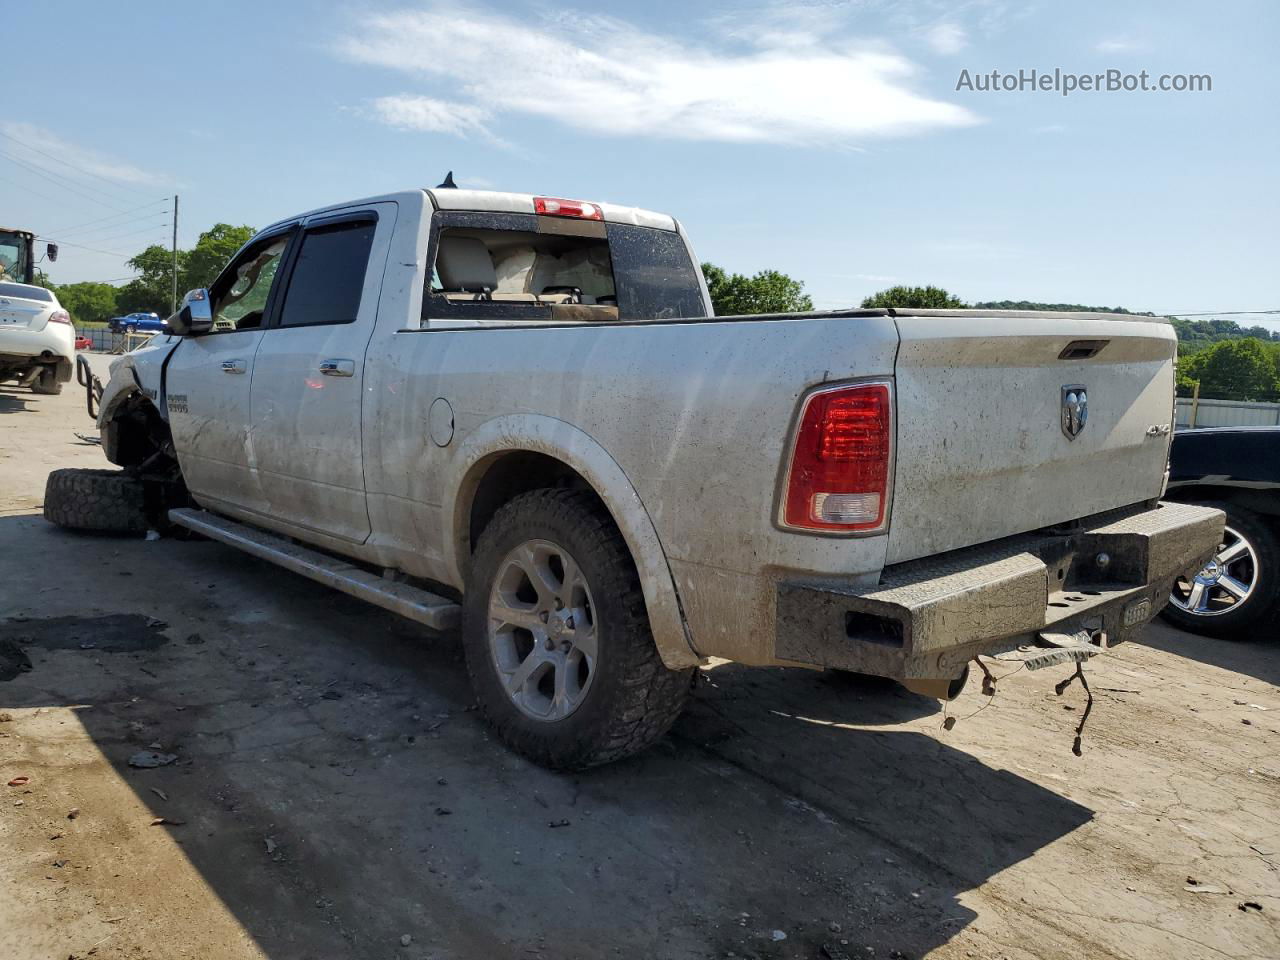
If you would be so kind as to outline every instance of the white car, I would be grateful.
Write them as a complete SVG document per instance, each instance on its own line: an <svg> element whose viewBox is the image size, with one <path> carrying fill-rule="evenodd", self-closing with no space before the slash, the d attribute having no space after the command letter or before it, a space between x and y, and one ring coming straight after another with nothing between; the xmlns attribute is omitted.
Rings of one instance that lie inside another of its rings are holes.
<svg viewBox="0 0 1280 960"><path fill-rule="evenodd" d="M43 287L0 280L0 383L15 379L38 394L58 394L73 374L75 353L74 348L75 332L68 312L62 308L53 292Z"/></svg>

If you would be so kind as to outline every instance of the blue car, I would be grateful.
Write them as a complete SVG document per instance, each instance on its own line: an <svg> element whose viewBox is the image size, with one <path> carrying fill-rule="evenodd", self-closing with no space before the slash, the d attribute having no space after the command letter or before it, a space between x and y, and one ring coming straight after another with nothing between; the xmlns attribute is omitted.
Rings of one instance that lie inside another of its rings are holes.
<svg viewBox="0 0 1280 960"><path fill-rule="evenodd" d="M154 312L136 312L124 316L110 318L107 322L110 330L119 333L159 333L167 330L164 319Z"/></svg>

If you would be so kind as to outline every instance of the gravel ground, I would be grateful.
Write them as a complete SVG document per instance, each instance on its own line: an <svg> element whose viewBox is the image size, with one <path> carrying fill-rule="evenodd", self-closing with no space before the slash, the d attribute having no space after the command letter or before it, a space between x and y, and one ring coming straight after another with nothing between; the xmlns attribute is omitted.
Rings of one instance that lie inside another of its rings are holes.
<svg viewBox="0 0 1280 960"><path fill-rule="evenodd" d="M570 777L529 766L491 738L473 710L456 642L213 543L75 536L39 518L45 476L53 467L106 465L72 430L92 433L78 390L47 398L0 386L0 790L0 927L4 958L548 958L1186 958L1278 958L1280 950L1280 644L1215 643L1158 625L1088 667L1095 700L1079 759L1070 748L1085 700L1078 684L1055 696L1068 667L1006 675L989 702L974 683L946 712L960 721L946 732L940 705L887 684L819 672L705 668L692 707L660 746L628 762ZM130 766L137 753L177 757L159 768Z"/></svg>

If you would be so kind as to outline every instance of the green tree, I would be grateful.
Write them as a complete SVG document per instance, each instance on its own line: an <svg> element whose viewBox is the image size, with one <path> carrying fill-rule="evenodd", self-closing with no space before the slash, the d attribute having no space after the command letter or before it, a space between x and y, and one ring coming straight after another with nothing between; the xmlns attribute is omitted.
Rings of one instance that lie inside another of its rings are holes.
<svg viewBox="0 0 1280 960"><path fill-rule="evenodd" d="M108 283L81 282L56 286L55 292L62 305L70 314L74 322L78 324L102 322L117 314L117 289Z"/></svg>
<svg viewBox="0 0 1280 960"><path fill-rule="evenodd" d="M812 299L803 292L804 283L775 270L763 270L750 277L740 274L729 274L713 263L705 262L701 265L716 316L802 312L814 309Z"/></svg>
<svg viewBox="0 0 1280 960"><path fill-rule="evenodd" d="M255 233L255 229L247 225L235 226L224 223L218 223L200 235L194 248L186 254L180 276L179 296L191 289L209 286L234 255Z"/></svg>
<svg viewBox="0 0 1280 960"><path fill-rule="evenodd" d="M154 312L163 317L169 315L172 302L173 255L171 250L157 244L153 244L128 261L128 266L138 272L138 276L119 289L117 296L117 308L120 313L143 312ZM188 252L179 250L177 255L180 280ZM179 283L179 296L184 292Z"/></svg>
<svg viewBox="0 0 1280 960"><path fill-rule="evenodd" d="M1239 340L1227 340L1219 342L1179 362L1179 386L1185 389L1195 380L1201 382L1200 396L1204 398L1235 400L1274 400L1280 397L1280 372L1277 368L1277 358L1280 354L1257 339L1250 338Z"/></svg>
<svg viewBox="0 0 1280 960"><path fill-rule="evenodd" d="M1008 310L1109 313L1147 317L1155 317L1152 312L1135 312L1122 307L1091 306L1073 303L1052 303L1012 300L979 302L973 304L973 308Z"/></svg>
<svg viewBox="0 0 1280 960"><path fill-rule="evenodd" d="M235 226L219 222L201 234L192 250L178 250L177 255L178 279L177 291L180 298L188 290L209 285L241 246L252 237L255 229L247 225ZM128 266L138 272L138 276L119 290L117 297L117 310L121 313L152 311L166 317L171 311L173 287L173 252L160 245L151 245L129 261Z"/></svg>
<svg viewBox="0 0 1280 960"><path fill-rule="evenodd" d="M952 309L966 307L965 303L942 288L931 286L917 287L895 286L863 299L862 308L905 308L928 309Z"/></svg>

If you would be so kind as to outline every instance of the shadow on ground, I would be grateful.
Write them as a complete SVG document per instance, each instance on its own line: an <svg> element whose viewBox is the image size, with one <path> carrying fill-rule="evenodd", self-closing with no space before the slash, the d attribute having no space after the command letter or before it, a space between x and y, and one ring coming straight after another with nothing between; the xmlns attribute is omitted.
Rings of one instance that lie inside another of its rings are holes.
<svg viewBox="0 0 1280 960"><path fill-rule="evenodd" d="M28 403L33 395L27 390L21 390L15 386L7 388L0 388L0 414L25 412L28 408Z"/></svg>
<svg viewBox="0 0 1280 960"><path fill-rule="evenodd" d="M1166 627L1145 630L1139 641L1144 645L1257 679L1272 685L1280 685L1280 625L1274 625L1272 636L1248 641L1224 640L1194 635Z"/></svg>
<svg viewBox="0 0 1280 960"><path fill-rule="evenodd" d="M0 559L15 619L0 622L0 638L23 648L32 668L0 686L0 708L80 705L76 715L119 779L156 814L182 818L172 835L213 892L271 960L313 957L725 957L815 957L824 945L852 956L919 956L961 932L975 917L958 897L1090 820L1091 810L897 723L935 714L937 705L888 685L827 674L723 667L704 673L691 708L664 742L638 759L574 776L553 774L527 764L493 740L475 712L454 638L425 636L418 627L216 544L87 539L54 530L33 517L0 518L0 540L21 547ZM127 758L155 742L181 759L160 769L132 770ZM51 570L59 571L55 592L39 594Z"/></svg>

